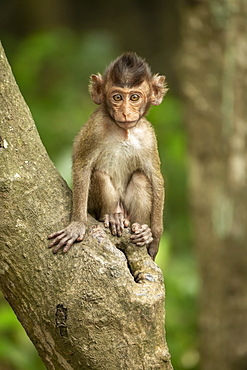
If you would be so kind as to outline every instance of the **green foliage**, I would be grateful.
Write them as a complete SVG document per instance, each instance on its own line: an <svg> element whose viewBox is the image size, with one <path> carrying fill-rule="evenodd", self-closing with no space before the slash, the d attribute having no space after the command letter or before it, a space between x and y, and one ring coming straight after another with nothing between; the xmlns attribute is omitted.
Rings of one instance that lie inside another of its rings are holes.
<svg viewBox="0 0 247 370"><path fill-rule="evenodd" d="M31 370L35 369L40 370L45 369L45 368L35 349L15 315L11 308L4 299L2 295L0 295L0 369L27 370Z"/></svg>
<svg viewBox="0 0 247 370"><path fill-rule="evenodd" d="M187 169L186 138L184 129L182 125L182 110L180 102L168 93L161 105L152 109L148 117L155 127L157 134L162 165L162 170L165 180L165 185L166 193L164 223L165 228L156 262L162 270L165 278L166 296L166 321L167 341L172 357L172 362L175 370L187 369L194 370L198 368L199 358L197 347L197 335L196 320L197 316L196 297L198 293L198 285L199 285L194 253L191 247L192 241L190 219L188 209Z"/></svg>
<svg viewBox="0 0 247 370"><path fill-rule="evenodd" d="M75 135L93 110L94 106L88 93L88 84L90 75L101 70L113 59L120 53L115 46L112 37L107 33L93 33L82 36L75 34L68 30L58 30L51 32L44 32L33 35L21 41L18 46L10 57L11 66L23 94L32 112L40 134L50 156L55 162L68 153ZM61 167L61 171L67 173L69 169Z"/></svg>
<svg viewBox="0 0 247 370"><path fill-rule="evenodd" d="M70 183L71 149L73 138L95 107L91 101L87 89L90 74L103 71L106 65L120 53L111 35L102 32L78 35L64 29L51 32L44 32L33 35L18 43L14 39L8 54L12 68L21 90L32 112L42 139L50 156L65 179ZM167 294L166 301L166 324L168 344L171 352L173 365L176 370L194 370L198 368L196 321L197 312L196 299L198 288L198 278L195 265L194 254L191 248L192 240L188 209L186 139L182 121L182 111L180 101L169 92L161 106L151 108L148 118L153 124L156 130L166 187L165 219L165 230L156 262L163 270ZM17 370L28 369L42 369L35 350L9 307L0 302L0 368Z"/></svg>

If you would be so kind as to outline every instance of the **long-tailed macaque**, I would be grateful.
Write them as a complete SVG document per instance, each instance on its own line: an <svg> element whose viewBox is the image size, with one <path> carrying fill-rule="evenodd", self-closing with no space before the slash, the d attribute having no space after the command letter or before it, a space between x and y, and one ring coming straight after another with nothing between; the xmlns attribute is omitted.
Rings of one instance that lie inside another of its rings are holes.
<svg viewBox="0 0 247 370"><path fill-rule="evenodd" d="M160 239L163 228L163 213L164 191L163 180L160 170L160 163L155 134L151 125L144 117L151 105L159 105L162 101L163 97L166 92L165 77L152 74L150 69L146 62L134 53L125 53L110 64L106 69L103 75L92 75L89 87L92 99L99 106L82 128L75 140L73 148L73 208L71 222L67 227L50 235L49 239L54 239L48 247L54 247L53 252L57 253L60 249L67 252L74 242L83 240L85 233L87 221L87 212L98 220L103 222L105 227L109 228L113 235L121 236L123 229L129 226L132 228L132 242L139 246L146 245L149 255L154 259L157 253Z"/></svg>

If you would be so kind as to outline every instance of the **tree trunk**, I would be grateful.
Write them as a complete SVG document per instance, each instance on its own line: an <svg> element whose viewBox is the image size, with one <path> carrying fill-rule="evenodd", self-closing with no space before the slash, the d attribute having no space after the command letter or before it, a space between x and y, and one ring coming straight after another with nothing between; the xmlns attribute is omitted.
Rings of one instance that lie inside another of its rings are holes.
<svg viewBox="0 0 247 370"><path fill-rule="evenodd" d="M187 99L186 104L186 121L188 133L190 156L191 202L195 229L195 241L198 252L202 279L200 328L201 332L202 370L243 370L247 368L247 126L246 122L247 112L247 101L246 97L247 85L247 2L243 0L222 1L187 1L183 14L185 20L183 30L183 90Z"/></svg>
<svg viewBox="0 0 247 370"><path fill-rule="evenodd" d="M147 254L145 248L138 248L130 244L128 232L120 239L109 235L99 223L90 218L87 235L84 241L73 246L69 253L53 255L47 247L47 235L56 230L65 226L69 221L71 206L71 192L51 162L41 142L29 110L19 92L1 46L0 51L0 102L1 112L0 163L1 167L0 178L1 215L0 224L0 287L39 353L47 369L108 369L172 369L164 331L164 290L162 274L160 270Z"/></svg>

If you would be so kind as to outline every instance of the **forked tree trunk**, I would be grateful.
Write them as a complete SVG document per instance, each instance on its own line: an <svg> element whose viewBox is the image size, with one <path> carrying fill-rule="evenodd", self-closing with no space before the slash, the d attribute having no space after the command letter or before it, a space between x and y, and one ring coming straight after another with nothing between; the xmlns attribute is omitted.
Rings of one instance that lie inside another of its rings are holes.
<svg viewBox="0 0 247 370"><path fill-rule="evenodd" d="M202 278L201 305L200 319L202 370L247 370L247 100L246 96L247 86L247 2L243 0L229 0L212 1L188 1L183 13L185 21L183 32L183 65L181 78L184 82L183 89L187 98L186 111L190 153L191 183L191 200L195 231L195 238Z"/></svg>
<svg viewBox="0 0 247 370"><path fill-rule="evenodd" d="M91 218L87 235L84 241L73 246L69 253L53 255L47 247L47 235L68 223L71 209L71 192L51 162L40 140L29 110L20 93L1 46L0 51L0 109L1 113L0 152L0 195L1 199L0 220L0 287L39 353L47 369L98 369L102 370L129 369L172 369L164 331L164 289L162 273L143 248L134 247L129 241L129 233L122 238L114 238L107 234L100 224Z"/></svg>

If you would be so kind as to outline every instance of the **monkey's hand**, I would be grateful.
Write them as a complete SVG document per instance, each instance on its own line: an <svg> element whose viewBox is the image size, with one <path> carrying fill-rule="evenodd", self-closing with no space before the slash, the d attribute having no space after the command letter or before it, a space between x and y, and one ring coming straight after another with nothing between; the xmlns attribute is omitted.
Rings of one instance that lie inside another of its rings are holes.
<svg viewBox="0 0 247 370"><path fill-rule="evenodd" d="M56 254L61 248L64 254L65 253L70 249L74 242L78 241L82 241L85 235L85 232L86 228L84 223L76 221L72 221L67 227L48 236L48 239L51 239L56 238L49 244L49 248L50 248L54 247L57 243L57 246L53 249L53 253Z"/></svg>
<svg viewBox="0 0 247 370"><path fill-rule="evenodd" d="M113 236L114 235L121 236L124 229L125 228L129 226L129 221L125 218L123 213L122 212L118 212L118 213L105 214L104 219L103 217L105 227L110 228L110 230Z"/></svg>
<svg viewBox="0 0 247 370"><path fill-rule="evenodd" d="M150 244L153 240L151 229L146 225L147 224L141 225L139 223L136 223L132 224L132 231L135 233L131 235L132 242L137 245L140 246L142 246Z"/></svg>

